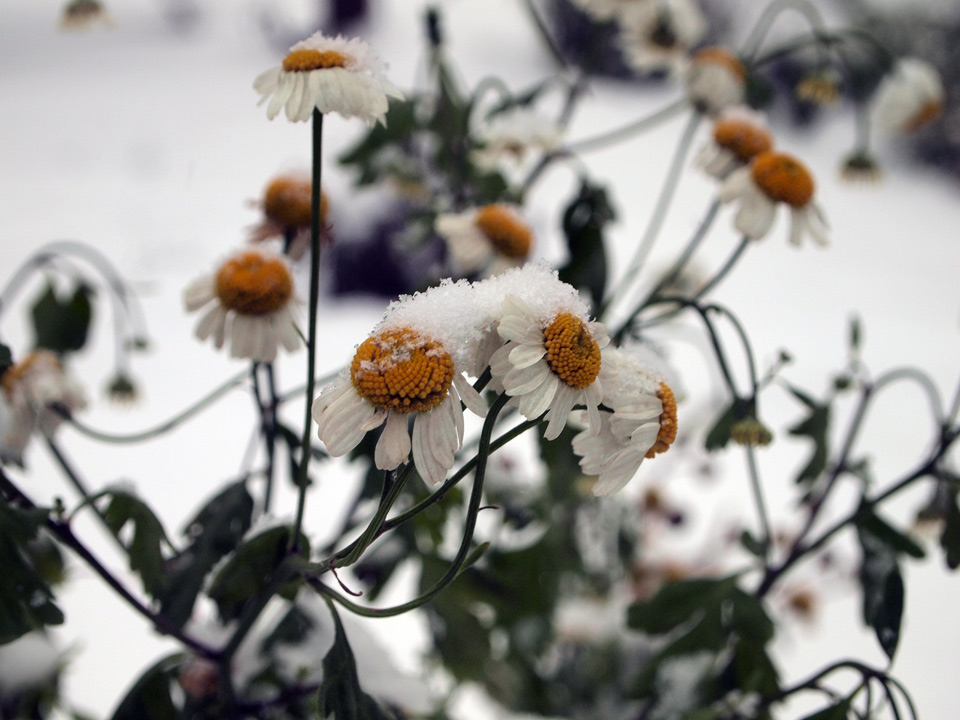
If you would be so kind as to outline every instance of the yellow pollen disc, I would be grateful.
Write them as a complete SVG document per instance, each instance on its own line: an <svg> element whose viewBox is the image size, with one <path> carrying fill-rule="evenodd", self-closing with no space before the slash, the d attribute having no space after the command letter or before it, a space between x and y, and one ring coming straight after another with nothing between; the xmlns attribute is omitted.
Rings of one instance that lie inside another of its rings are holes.
<svg viewBox="0 0 960 720"><path fill-rule="evenodd" d="M270 313L280 309L289 301L293 291L293 279L285 263L278 259L266 257L257 252L249 251L229 260L223 264L216 275L215 286L216 295L224 307L245 315L260 315Z"/></svg>
<svg viewBox="0 0 960 720"><path fill-rule="evenodd" d="M787 154L769 151L755 157L751 165L753 181L771 200L783 202L795 208L805 207L811 200L814 192L814 181L809 171L801 162Z"/></svg>
<svg viewBox="0 0 960 720"><path fill-rule="evenodd" d="M282 65L284 72L307 72L320 69L343 68L349 64L350 58L332 50L299 49L290 52L284 59Z"/></svg>
<svg viewBox="0 0 960 720"><path fill-rule="evenodd" d="M11 397L14 389L17 384L41 358L53 359L57 367L60 367L60 362L54 353L46 350L38 350L29 353L18 363L10 367L4 372L0 381L0 386L9 401Z"/></svg>
<svg viewBox="0 0 960 720"><path fill-rule="evenodd" d="M547 350L546 361L551 370L566 384L577 389L582 389L592 384L599 374L601 366L601 352L598 344L582 320L569 313L561 313L544 329L544 344Z"/></svg>
<svg viewBox="0 0 960 720"><path fill-rule="evenodd" d="M312 182L301 178L282 176L271 181L266 190L264 200L264 213L268 219L284 228L309 228L311 224L312 206ZM321 192L321 224L324 224L327 215L328 201L325 193Z"/></svg>
<svg viewBox="0 0 960 720"><path fill-rule="evenodd" d="M904 130L909 133L915 132L927 125L940 116L944 105L939 101L933 101L925 104L918 111L909 121L905 126Z"/></svg>
<svg viewBox="0 0 960 720"><path fill-rule="evenodd" d="M510 258L523 259L529 256L532 242L532 231L515 217L507 208L501 205L494 204L485 206L479 209L476 216L475 224L487 237L499 253Z"/></svg>
<svg viewBox="0 0 960 720"><path fill-rule="evenodd" d="M730 151L742 162L746 163L759 154L770 150L773 143L771 135L766 129L742 120L734 119L722 119L715 123L713 132L715 142L720 146Z"/></svg>
<svg viewBox="0 0 960 720"><path fill-rule="evenodd" d="M403 328L382 332L365 340L358 348L351 365L351 381L357 392L377 407L402 413L425 412L435 407L446 397L454 375L454 365L450 354L445 351L440 343L422 337L412 330Z"/></svg>
<svg viewBox="0 0 960 720"><path fill-rule="evenodd" d="M744 65L740 59L730 51L720 47L707 47L695 53L692 60L695 65L702 65L713 64L721 66L728 70L735 76L743 80L746 78L746 70Z"/></svg>
<svg viewBox="0 0 960 720"><path fill-rule="evenodd" d="M675 440L678 428L676 400L672 391L665 383L661 383L657 395L663 404L663 409L659 419L660 429L653 445L645 454L645 458L652 458L657 454L665 452Z"/></svg>

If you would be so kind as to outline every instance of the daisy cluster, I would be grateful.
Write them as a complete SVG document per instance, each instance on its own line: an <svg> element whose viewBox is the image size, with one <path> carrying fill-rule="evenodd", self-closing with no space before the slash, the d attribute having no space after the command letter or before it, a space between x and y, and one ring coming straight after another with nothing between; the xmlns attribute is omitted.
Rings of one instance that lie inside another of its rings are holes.
<svg viewBox="0 0 960 720"><path fill-rule="evenodd" d="M600 477L593 492L606 495L622 487L635 474L643 459L668 449L676 434L676 405L671 391L662 378L641 356L611 347L604 325L589 319L589 309L573 287L560 281L555 270L533 263L478 282L446 280L438 286L392 303L369 337L358 346L351 364L323 389L312 407L319 437L333 456L342 456L358 445L368 431L384 426L375 448L375 465L382 470L394 470L412 455L415 468L431 485L444 480L465 437L463 407L484 418L488 403L467 378L489 377L489 389L508 395L510 403L528 420L544 419L546 439L556 439L579 406L583 428L573 442L584 472Z"/></svg>

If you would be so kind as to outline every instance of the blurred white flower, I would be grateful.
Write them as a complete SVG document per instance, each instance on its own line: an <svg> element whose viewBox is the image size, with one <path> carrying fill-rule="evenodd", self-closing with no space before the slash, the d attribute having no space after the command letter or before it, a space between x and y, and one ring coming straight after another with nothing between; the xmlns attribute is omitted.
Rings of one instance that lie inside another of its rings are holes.
<svg viewBox="0 0 960 720"><path fill-rule="evenodd" d="M254 204L262 208L264 219L251 230L250 239L253 243L280 236L284 239L285 251L293 260L298 260L306 254L310 246L310 235L312 219L312 182L309 177L292 174L274 177L266 187L262 202ZM326 194L321 190L320 201L320 219L321 233L325 233L329 202Z"/></svg>
<svg viewBox="0 0 960 720"><path fill-rule="evenodd" d="M933 65L919 58L902 58L896 62L892 70L880 84L873 99L872 116L876 125L885 131L909 133L917 131L937 118L942 112L944 100L944 87L939 73Z"/></svg>
<svg viewBox="0 0 960 720"><path fill-rule="evenodd" d="M516 208L501 204L492 204L457 213L446 213L438 215L435 222L435 229L447 244L451 266L454 272L460 275L471 275L483 270L488 275L494 275L511 267L523 264L530 255L533 241L533 231L519 218Z"/></svg>
<svg viewBox="0 0 960 720"><path fill-rule="evenodd" d="M356 38L348 39L341 36L330 38L318 32L309 38L294 45L280 67L273 68L259 75L254 81L254 89L261 94L260 104L268 99L267 116L273 120L283 107L290 121L305 121L311 118L314 108L325 114L335 112L346 118L357 117L372 125L377 122L386 125L385 116L388 109L388 96L402 100L403 94L384 77L386 66L364 42Z"/></svg>
<svg viewBox="0 0 960 720"><path fill-rule="evenodd" d="M700 50L694 54L685 72L685 80L688 94L691 104L703 113L713 116L732 106L740 105L744 100L746 85L746 69L741 60L733 53L723 47L709 47Z"/></svg>
<svg viewBox="0 0 960 720"><path fill-rule="evenodd" d="M274 362L279 344L291 352L299 348L301 341L294 320L293 310L296 303L293 277L286 259L267 250L247 249L237 253L222 263L215 273L202 276L190 284L184 291L184 300L187 311L193 312L209 306L198 322L194 333L202 341L212 337L216 348L223 347L228 333L230 336L230 355L236 358L247 358L259 362Z"/></svg>
<svg viewBox="0 0 960 720"><path fill-rule="evenodd" d="M786 204L790 209L791 218L789 239L792 244L799 245L804 235L810 235L816 243L823 245L827 243L826 224L822 211L813 200L814 182L809 170L797 159L784 153L769 151L756 156L749 166L734 170L720 187L718 197L723 202L739 202L739 207L735 219L735 227L747 237L755 240L764 237L772 227L778 203Z"/></svg>
<svg viewBox="0 0 960 720"><path fill-rule="evenodd" d="M640 72L665 71L678 72L685 65L689 51L704 35L707 25L705 18L694 0L650 0L646 2L632 3L617 15L620 28L618 39L621 50L628 65Z"/></svg>
<svg viewBox="0 0 960 720"><path fill-rule="evenodd" d="M732 171L747 164L756 156L771 149L773 145L773 139L762 114L740 106L726 109L714 123L710 140L698 152L696 163L709 175L716 178L724 178Z"/></svg>
<svg viewBox="0 0 960 720"><path fill-rule="evenodd" d="M480 147L471 152L471 158L478 167L485 170L495 170L504 159L519 165L531 154L552 152L561 146L563 132L556 122L539 113L529 106L517 106L496 114L480 124L472 133Z"/></svg>

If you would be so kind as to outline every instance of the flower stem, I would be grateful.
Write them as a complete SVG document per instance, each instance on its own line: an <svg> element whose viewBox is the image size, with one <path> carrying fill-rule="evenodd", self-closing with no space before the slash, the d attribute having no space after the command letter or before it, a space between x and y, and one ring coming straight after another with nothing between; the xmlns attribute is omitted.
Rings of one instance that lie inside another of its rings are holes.
<svg viewBox="0 0 960 720"><path fill-rule="evenodd" d="M779 15L788 10L793 9L805 17L817 38L825 33L825 24L819 12L809 0L777 0L766 7L744 44L740 54L745 58L748 64L753 62L766 36Z"/></svg>
<svg viewBox="0 0 960 720"><path fill-rule="evenodd" d="M574 142L564 148L566 154L577 154L605 148L644 132L677 115L687 106L686 98L681 98L650 114L619 128Z"/></svg>

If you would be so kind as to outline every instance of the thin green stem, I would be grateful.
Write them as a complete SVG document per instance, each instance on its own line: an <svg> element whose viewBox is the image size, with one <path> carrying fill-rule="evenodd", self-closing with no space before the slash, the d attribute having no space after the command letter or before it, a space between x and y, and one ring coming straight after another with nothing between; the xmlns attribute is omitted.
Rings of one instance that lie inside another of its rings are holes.
<svg viewBox="0 0 960 720"><path fill-rule="evenodd" d="M647 131L676 116L687 107L686 98L681 98L650 114L620 127L597 135L573 142L565 147L564 151L569 154L579 154L605 148Z"/></svg>
<svg viewBox="0 0 960 720"><path fill-rule="evenodd" d="M567 68L569 64L546 25L540 13L532 0L523 0L523 3L539 35L550 54L560 68Z"/></svg>
<svg viewBox="0 0 960 720"><path fill-rule="evenodd" d="M694 299L701 299L715 288L723 281L739 260L751 242L749 237L743 236L734 251L708 283L698 290Z"/></svg>
<svg viewBox="0 0 960 720"><path fill-rule="evenodd" d="M756 461L754 448L749 445L744 445L752 491L762 533L761 544L765 565L769 556L770 544L772 535L769 517L765 502Z"/></svg>
<svg viewBox="0 0 960 720"><path fill-rule="evenodd" d="M818 10L807 0L777 0L766 7L741 49L741 53L748 65L754 62L765 37L778 17L786 10L795 10L804 16L818 39L825 34L826 26Z"/></svg>

